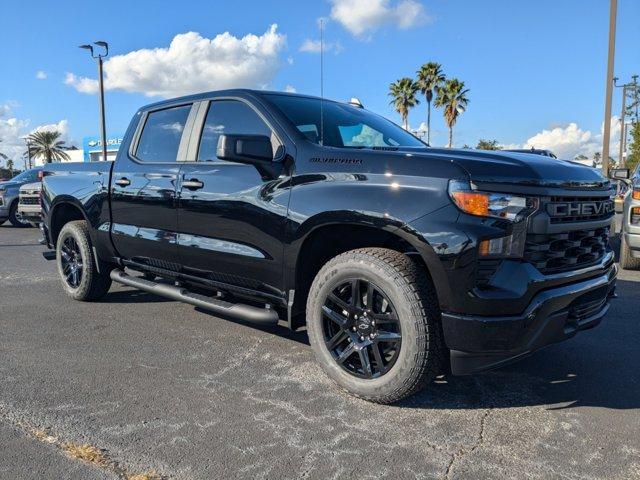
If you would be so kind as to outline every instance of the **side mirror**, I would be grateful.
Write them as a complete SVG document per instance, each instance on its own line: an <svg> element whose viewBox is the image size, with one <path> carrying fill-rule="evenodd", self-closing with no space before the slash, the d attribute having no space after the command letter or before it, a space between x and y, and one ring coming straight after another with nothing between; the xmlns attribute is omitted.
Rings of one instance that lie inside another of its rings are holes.
<svg viewBox="0 0 640 480"><path fill-rule="evenodd" d="M630 170L627 168L619 168L615 169L610 169L609 171L609 175L610 179L619 180L629 180L630 176Z"/></svg>
<svg viewBox="0 0 640 480"><path fill-rule="evenodd" d="M263 180L271 180L279 177L283 169L282 163L273 161L274 155L270 137L263 135L245 135L223 134L219 136L216 155L220 159L240 163L253 165L259 172Z"/></svg>
<svg viewBox="0 0 640 480"><path fill-rule="evenodd" d="M259 135L242 135L224 134L219 136L217 147L217 158L224 160L233 161L241 163L255 164L257 162L271 162L273 159L273 150L269 136Z"/></svg>

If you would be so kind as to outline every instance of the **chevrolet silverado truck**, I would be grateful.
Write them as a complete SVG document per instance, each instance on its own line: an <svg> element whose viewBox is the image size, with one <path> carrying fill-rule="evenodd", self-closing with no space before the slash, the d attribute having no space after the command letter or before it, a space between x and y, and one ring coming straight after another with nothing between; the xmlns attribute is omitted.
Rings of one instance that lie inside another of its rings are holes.
<svg viewBox="0 0 640 480"><path fill-rule="evenodd" d="M41 204L40 200L41 186L41 181L25 184L20 187L19 194L19 198L17 210L19 217L22 222L26 222L34 227L38 227L41 222Z"/></svg>
<svg viewBox="0 0 640 480"><path fill-rule="evenodd" d="M355 396L381 403L392 403L412 394L442 373L471 374L505 364L600 323L614 294L617 269L608 241L614 209L610 181L594 169L570 162L532 154L431 148L399 126L359 106L295 94L245 90L228 90L178 98L143 107L135 114L114 162L46 165L43 181L44 230L65 291L76 300L97 301L115 282L198 306L228 319L264 325L286 322L290 329L306 328L316 359L330 378Z"/></svg>

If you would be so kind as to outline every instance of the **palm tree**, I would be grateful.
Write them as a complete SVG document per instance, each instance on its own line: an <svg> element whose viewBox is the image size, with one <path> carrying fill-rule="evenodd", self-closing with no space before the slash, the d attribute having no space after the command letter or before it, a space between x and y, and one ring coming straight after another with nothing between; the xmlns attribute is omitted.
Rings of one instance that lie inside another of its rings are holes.
<svg viewBox="0 0 640 480"><path fill-rule="evenodd" d="M417 82L419 89L426 99L427 103L427 143L430 144L430 127L431 105L434 93L437 93L444 83L445 81L445 76L442 70L442 66L436 62L429 62L421 66L417 73Z"/></svg>
<svg viewBox="0 0 640 480"><path fill-rule="evenodd" d="M54 161L70 160L70 156L64 151L65 146L63 141L59 140L61 134L57 131L38 131L27 136L27 140L30 145L31 155L36 157L40 156L45 158L46 163L50 163Z"/></svg>
<svg viewBox="0 0 640 480"><path fill-rule="evenodd" d="M449 129L449 142L448 147L451 148L453 144L453 128L459 115L465 111L469 101L467 95L470 91L464 88L465 83L454 78L446 81L443 87L438 90L435 106L444 108L444 113L445 121Z"/></svg>
<svg viewBox="0 0 640 480"><path fill-rule="evenodd" d="M10 178L13 178L13 175L14 163L12 159L7 159L6 166L6 167L9 171Z"/></svg>
<svg viewBox="0 0 640 480"><path fill-rule="evenodd" d="M419 89L417 84L410 77L404 77L389 85L389 94L392 98L390 104L394 105L396 111L401 115L404 128L408 131L408 115L410 108L416 106L419 102L417 95Z"/></svg>

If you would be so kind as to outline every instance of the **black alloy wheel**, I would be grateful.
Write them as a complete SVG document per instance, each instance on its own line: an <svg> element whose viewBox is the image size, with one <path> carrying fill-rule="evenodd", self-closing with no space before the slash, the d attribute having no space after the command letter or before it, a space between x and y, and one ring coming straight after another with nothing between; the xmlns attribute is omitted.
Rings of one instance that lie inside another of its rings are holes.
<svg viewBox="0 0 640 480"><path fill-rule="evenodd" d="M83 268L83 260L81 250L77 242L72 236L68 236L64 240L60 249L62 272L68 285L72 288L78 288L82 280Z"/></svg>
<svg viewBox="0 0 640 480"><path fill-rule="evenodd" d="M359 378L369 379L383 376L392 368L398 357L402 342L402 334L399 320L395 309L388 297L382 290L372 282L355 277L340 284L328 295L322 307L322 326L325 344L335 361L347 372Z"/></svg>

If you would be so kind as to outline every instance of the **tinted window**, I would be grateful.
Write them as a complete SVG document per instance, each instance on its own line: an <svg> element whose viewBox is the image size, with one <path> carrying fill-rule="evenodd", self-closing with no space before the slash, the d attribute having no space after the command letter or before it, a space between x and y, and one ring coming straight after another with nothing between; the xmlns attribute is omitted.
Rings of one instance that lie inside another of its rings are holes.
<svg viewBox="0 0 640 480"><path fill-rule="evenodd" d="M321 102L318 98L273 94L263 95L274 103L293 124L302 133L311 141L320 144L320 134L324 134L324 145L338 147L364 148L373 147L425 147L424 143L400 127L385 118L363 109L352 105L329 101L324 101L321 108Z"/></svg>
<svg viewBox="0 0 640 480"><path fill-rule="evenodd" d="M175 107L156 111L149 113L140 137L136 153L136 157L142 161L155 162L174 162L176 159L182 135L186 121L190 111L191 105Z"/></svg>
<svg viewBox="0 0 640 480"><path fill-rule="evenodd" d="M204 125L198 155L198 161L210 161L218 159L216 153L219 135L224 134L263 135L272 138L272 148L274 144L271 130L251 107L243 102L231 100L212 101Z"/></svg>

